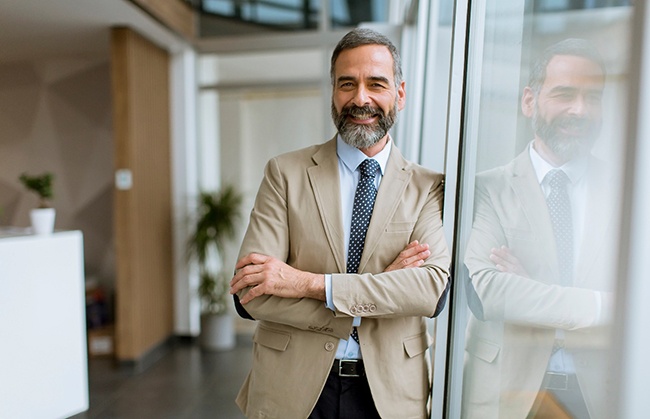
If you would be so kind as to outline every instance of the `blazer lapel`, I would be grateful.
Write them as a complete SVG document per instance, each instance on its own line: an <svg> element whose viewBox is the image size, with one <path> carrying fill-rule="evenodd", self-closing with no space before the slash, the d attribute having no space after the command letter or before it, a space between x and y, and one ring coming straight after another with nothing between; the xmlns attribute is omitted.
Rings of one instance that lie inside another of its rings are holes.
<svg viewBox="0 0 650 419"><path fill-rule="evenodd" d="M410 180L412 173L406 168L407 162L393 143L389 158L387 162L386 169L381 181L367 233L366 234L365 244L359 267L359 272L363 272L366 264L381 241L381 237L401 201L404 191Z"/></svg>
<svg viewBox="0 0 650 419"><path fill-rule="evenodd" d="M549 271L554 273L553 277L558 277L559 273L559 264L557 258L557 254L553 229L545 198L530 160L528 148L513 161L512 168L512 185L519 202L516 203L526 215L530 223L533 234L537 241L538 248L543 252L547 252L548 257L543 257L540 251L540 257L548 266Z"/></svg>
<svg viewBox="0 0 650 419"><path fill-rule="evenodd" d="M338 160L336 152L336 137L325 144L312 156L315 165L307 169L309 179L317 205L320 217L329 245L332 250L339 272L346 272L346 256L344 252L344 239L340 195L340 186L338 166Z"/></svg>

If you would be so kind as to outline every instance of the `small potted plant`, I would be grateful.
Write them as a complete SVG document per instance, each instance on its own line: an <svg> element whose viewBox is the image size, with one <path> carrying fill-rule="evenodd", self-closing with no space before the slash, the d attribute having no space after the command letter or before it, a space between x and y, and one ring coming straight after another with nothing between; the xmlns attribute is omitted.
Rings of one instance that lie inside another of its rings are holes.
<svg viewBox="0 0 650 419"><path fill-rule="evenodd" d="M33 232L36 234L49 234L53 232L55 220L55 209L51 207L50 202L53 198L53 174L49 172L42 173L44 174L31 176L26 173L21 174L19 178L20 182L24 185L27 190L36 194L39 199L39 206L30 211L30 216Z"/></svg>
<svg viewBox="0 0 650 419"><path fill-rule="evenodd" d="M201 301L201 342L204 348L214 350L220 350L231 349L235 344L234 319L227 309L230 301L229 286L230 274L224 270L224 253L227 242L235 238L237 221L240 216L240 209L242 198L232 186L226 186L216 193L200 192L197 217L193 231L187 243L188 257L196 260L198 264L200 282L198 291Z"/></svg>

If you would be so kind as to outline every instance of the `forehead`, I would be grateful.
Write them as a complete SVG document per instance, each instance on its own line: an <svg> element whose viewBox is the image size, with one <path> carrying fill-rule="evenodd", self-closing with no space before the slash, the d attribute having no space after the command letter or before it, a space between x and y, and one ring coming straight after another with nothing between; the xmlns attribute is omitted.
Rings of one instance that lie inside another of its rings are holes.
<svg viewBox="0 0 650 419"><path fill-rule="evenodd" d="M565 55L559 55L552 58L546 68L546 76L542 89L551 89L558 86L574 87L581 88L602 89L604 86L604 75L600 66L596 63L584 57Z"/></svg>
<svg viewBox="0 0 650 419"><path fill-rule="evenodd" d="M364 77L365 76L383 76L389 78L393 78L393 59L388 47L381 45L376 45L365 45L350 49L343 50L336 60L334 67L335 77L346 76Z"/></svg>

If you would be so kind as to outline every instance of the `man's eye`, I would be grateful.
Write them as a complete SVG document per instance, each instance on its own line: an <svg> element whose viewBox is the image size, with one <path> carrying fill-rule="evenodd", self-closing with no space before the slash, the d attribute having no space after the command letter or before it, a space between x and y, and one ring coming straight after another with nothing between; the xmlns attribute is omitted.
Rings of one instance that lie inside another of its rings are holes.
<svg viewBox="0 0 650 419"><path fill-rule="evenodd" d="M555 95L555 98L563 101L572 100L574 97L574 95L569 93L560 93Z"/></svg>
<svg viewBox="0 0 650 419"><path fill-rule="evenodd" d="M587 94L587 100L591 103L597 103L601 101L602 99L602 95L598 93Z"/></svg>

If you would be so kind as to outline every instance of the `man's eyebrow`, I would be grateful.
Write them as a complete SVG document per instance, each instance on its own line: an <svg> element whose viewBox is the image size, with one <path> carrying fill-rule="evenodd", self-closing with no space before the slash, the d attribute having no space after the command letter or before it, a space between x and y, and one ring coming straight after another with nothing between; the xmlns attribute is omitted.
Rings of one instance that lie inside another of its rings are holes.
<svg viewBox="0 0 650 419"><path fill-rule="evenodd" d="M573 86L562 85L558 85L560 86L555 86L549 90L552 93L570 93L574 92L578 90L579 89Z"/></svg>
<svg viewBox="0 0 650 419"><path fill-rule="evenodd" d="M337 82L350 81L356 81L356 78L352 76L345 76L345 75L337 78Z"/></svg>
<svg viewBox="0 0 650 419"><path fill-rule="evenodd" d="M371 76L366 78L366 81L379 82L380 82L387 84L391 82L388 78L381 76ZM352 81L357 81L357 78L352 76L346 76L344 75L337 78L337 82Z"/></svg>
<svg viewBox="0 0 650 419"><path fill-rule="evenodd" d="M375 81L382 82L387 84L390 82L388 78L381 76L372 76L367 78L370 81Z"/></svg>
<svg viewBox="0 0 650 419"><path fill-rule="evenodd" d="M567 94L567 93L572 94L579 91L585 91L591 93L602 93L602 88L588 88L572 86L564 85L556 86L554 88L550 89L550 93L554 93Z"/></svg>

